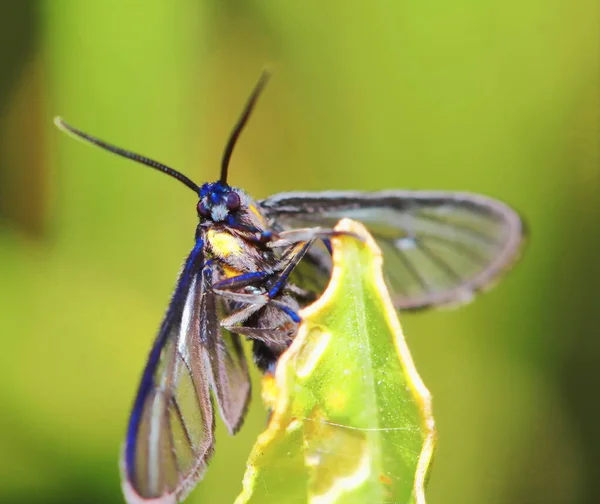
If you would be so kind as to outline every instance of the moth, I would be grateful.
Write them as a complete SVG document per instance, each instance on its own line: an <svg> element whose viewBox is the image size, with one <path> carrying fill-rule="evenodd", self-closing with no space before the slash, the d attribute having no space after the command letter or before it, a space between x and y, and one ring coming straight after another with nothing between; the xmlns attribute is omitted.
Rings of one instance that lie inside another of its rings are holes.
<svg viewBox="0 0 600 504"><path fill-rule="evenodd" d="M329 240L335 233L332 226L344 216L366 223L384 254L386 279L396 307L402 311L466 302L478 291L488 286L516 261L525 234L522 220L514 210L499 201L476 194L447 192L391 190L376 192L340 191L280 193L258 202L228 182L228 168L233 149L269 77L263 72L229 138L224 151L219 181L198 185L183 174L163 164L105 142L79 130L56 117L58 127L77 138L160 171L180 181L196 194L198 219L193 246L180 271L172 298L148 357L129 420L121 463L124 494L129 503L170 503L183 499L200 479L213 452L215 422L214 403L231 435L241 427L250 397L250 380L240 338L252 340L254 360L262 372L273 372L278 359L294 339L300 320L299 309L315 298L319 290L302 285L306 275L326 283L331 270Z"/></svg>

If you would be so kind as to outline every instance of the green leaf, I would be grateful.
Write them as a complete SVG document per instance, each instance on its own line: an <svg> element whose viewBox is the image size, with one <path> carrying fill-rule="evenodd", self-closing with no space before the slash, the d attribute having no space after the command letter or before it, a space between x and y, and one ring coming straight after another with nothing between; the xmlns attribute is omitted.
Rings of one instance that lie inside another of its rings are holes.
<svg viewBox="0 0 600 504"><path fill-rule="evenodd" d="M250 456L241 494L235 504L255 503L368 504L383 503L425 503L424 486L433 451L435 435L430 395L416 371L382 277L382 255L376 244L361 224L345 219L335 228L361 236L362 241L348 234L332 239L334 267L330 284L321 298L302 312L303 323L293 344L280 360L275 378L265 378L266 390L271 389L273 411L267 430L260 435Z"/></svg>

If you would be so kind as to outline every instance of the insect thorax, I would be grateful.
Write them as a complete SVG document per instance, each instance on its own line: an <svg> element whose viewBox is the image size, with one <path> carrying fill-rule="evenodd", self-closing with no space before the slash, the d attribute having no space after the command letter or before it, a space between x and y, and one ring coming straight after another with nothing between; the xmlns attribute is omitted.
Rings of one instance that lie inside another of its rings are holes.
<svg viewBox="0 0 600 504"><path fill-rule="evenodd" d="M232 277L240 274L260 271L271 274L278 261L274 252L265 247L253 243L225 225L214 225L204 233L209 256L221 266L226 277Z"/></svg>

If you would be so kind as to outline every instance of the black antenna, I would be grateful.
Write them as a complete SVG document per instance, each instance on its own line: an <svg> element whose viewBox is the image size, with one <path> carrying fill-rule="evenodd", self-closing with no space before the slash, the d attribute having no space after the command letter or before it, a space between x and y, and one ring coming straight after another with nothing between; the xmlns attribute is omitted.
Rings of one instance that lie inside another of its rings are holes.
<svg viewBox="0 0 600 504"><path fill-rule="evenodd" d="M220 182L227 184L228 165L234 148L238 138L246 123L254 107L259 96L267 82L270 76L269 72L265 70L261 75L258 82L249 98L243 111L229 138L224 151L221 166L221 171Z"/></svg>
<svg viewBox="0 0 600 504"><path fill-rule="evenodd" d="M112 145L79 130L68 124L60 117L55 117L54 122L57 127L65 132L74 136L79 139L86 141L115 154L132 160L163 172L178 180L198 194L200 191L200 187L187 177L181 173L163 164L135 153L123 149Z"/></svg>

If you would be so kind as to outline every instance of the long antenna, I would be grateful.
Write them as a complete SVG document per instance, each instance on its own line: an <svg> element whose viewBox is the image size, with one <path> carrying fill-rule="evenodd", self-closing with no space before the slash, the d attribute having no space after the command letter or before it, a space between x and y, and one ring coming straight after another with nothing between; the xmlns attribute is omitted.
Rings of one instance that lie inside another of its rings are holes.
<svg viewBox="0 0 600 504"><path fill-rule="evenodd" d="M255 104L270 76L269 72L265 70L261 75L258 82L248 100L242 114L230 135L223 154L221 165L221 173L220 180L223 184L227 183L228 168L231 156L237 140L254 108Z"/></svg>
<svg viewBox="0 0 600 504"><path fill-rule="evenodd" d="M88 142L101 148L118 155L132 160L163 172L178 180L198 194L200 191L200 187L187 177L174 169L156 161L107 143L99 139L81 131L72 126L67 123L60 117L55 117L54 122L57 127L67 133L77 138Z"/></svg>

